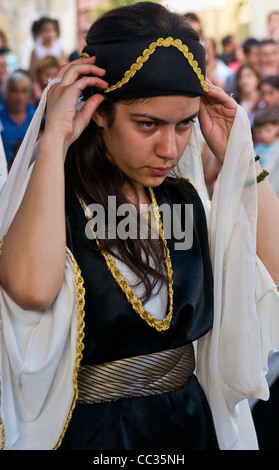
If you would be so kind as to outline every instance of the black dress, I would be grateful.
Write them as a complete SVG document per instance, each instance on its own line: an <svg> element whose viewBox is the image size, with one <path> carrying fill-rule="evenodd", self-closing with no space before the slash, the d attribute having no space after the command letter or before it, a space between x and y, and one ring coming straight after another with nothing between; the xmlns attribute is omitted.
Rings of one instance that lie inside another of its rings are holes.
<svg viewBox="0 0 279 470"><path fill-rule="evenodd" d="M165 204L193 204L194 223L192 248L183 251L176 250L173 239L167 240L170 252L173 270L174 309L170 326L166 331L160 332L148 325L130 305L120 287L108 270L103 254L91 250L93 241L86 238L84 229L87 222L83 209L76 197L71 191L66 191L66 209L67 243L81 269L86 292L85 299L85 348L81 365L97 364L133 356L152 353L178 347L194 341L204 335L211 329L213 320L213 281L209 254L206 221L203 207L199 197L193 186L184 179L174 183L168 178L159 188L153 188L158 205ZM152 396L122 399L108 403L92 404L77 404L60 449L98 450L175 451L214 449L218 447L210 410L202 389L194 374L183 387L173 391ZM185 222L182 209L181 225L183 230Z"/></svg>
<svg viewBox="0 0 279 470"><path fill-rule="evenodd" d="M270 396L267 401L259 400L255 405L252 411L253 418L257 435L259 447L259 450L278 450L279 434L278 426L279 412L278 402L279 390L279 378L277 378L271 386L270 389Z"/></svg>

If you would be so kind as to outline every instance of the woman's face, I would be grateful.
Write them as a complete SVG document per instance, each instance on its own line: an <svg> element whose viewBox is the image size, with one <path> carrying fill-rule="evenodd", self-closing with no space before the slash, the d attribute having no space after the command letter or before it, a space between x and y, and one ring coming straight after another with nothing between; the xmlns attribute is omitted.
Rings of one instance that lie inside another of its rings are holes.
<svg viewBox="0 0 279 470"><path fill-rule="evenodd" d="M270 17L268 21L268 24L270 32L275 32L279 26L279 14L276 12L274 12L274 13L270 15Z"/></svg>
<svg viewBox="0 0 279 470"><path fill-rule="evenodd" d="M276 139L278 138L278 126L279 125L270 123L260 126L256 126L254 132L255 139L259 142L265 144L265 145L269 145L273 144Z"/></svg>
<svg viewBox="0 0 279 470"><path fill-rule="evenodd" d="M40 76L40 83L43 88L47 86L48 82L48 79L55 79L59 71L59 67L54 65L50 65L41 71Z"/></svg>
<svg viewBox="0 0 279 470"><path fill-rule="evenodd" d="M106 119L97 113L94 118L95 122L103 129L103 137L109 153L108 158L112 159L116 164L138 187L154 187L160 185L169 173L178 163L189 141L193 123L199 112L200 97L174 96L159 96L135 101L128 104L121 102L117 104L114 121L111 127L107 126Z"/></svg>
<svg viewBox="0 0 279 470"><path fill-rule="evenodd" d="M41 29L40 34L43 43L51 43L57 38L58 34L54 24L50 22L48 22L44 24Z"/></svg>
<svg viewBox="0 0 279 470"><path fill-rule="evenodd" d="M242 93L249 93L257 89L258 83L259 83L259 79L252 69L248 67L244 67L241 72L238 79L238 85Z"/></svg>
<svg viewBox="0 0 279 470"><path fill-rule="evenodd" d="M267 108L274 109L278 108L279 106L279 90L268 83L265 83L261 85L260 89L261 97L265 104Z"/></svg>

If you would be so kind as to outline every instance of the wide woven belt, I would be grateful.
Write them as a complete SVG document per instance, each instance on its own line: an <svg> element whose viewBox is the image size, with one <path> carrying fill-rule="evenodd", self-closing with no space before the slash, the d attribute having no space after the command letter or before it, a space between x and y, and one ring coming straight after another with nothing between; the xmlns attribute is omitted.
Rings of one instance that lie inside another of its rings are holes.
<svg viewBox="0 0 279 470"><path fill-rule="evenodd" d="M136 397L153 395L175 390L185 385L195 369L195 361L193 345L191 343L186 345L173 349L151 354L136 356L97 365L88 365L80 367L78 378L78 386L79 392L78 399L78 403L87 404L107 402L130 397Z"/></svg>

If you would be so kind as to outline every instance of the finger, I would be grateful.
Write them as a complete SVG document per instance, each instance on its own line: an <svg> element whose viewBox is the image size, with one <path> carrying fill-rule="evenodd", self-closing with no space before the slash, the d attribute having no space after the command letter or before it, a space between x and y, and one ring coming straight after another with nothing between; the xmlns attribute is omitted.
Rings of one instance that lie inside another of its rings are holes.
<svg viewBox="0 0 279 470"><path fill-rule="evenodd" d="M104 76L106 72L106 70L91 64L86 63L88 64L77 64L73 65L66 70L63 75L61 83L66 86L71 84L82 76Z"/></svg>
<svg viewBox="0 0 279 470"><path fill-rule="evenodd" d="M218 102L225 105L229 107L235 108L236 107L236 103L234 99L229 95L221 88L212 84L208 79L208 92L204 95L205 99L204 102L206 102L206 100L211 104Z"/></svg>
<svg viewBox="0 0 279 470"><path fill-rule="evenodd" d="M208 109L203 97L200 104L200 112L198 117L201 128L202 131L206 130L208 127L212 129L213 125L211 120L209 116Z"/></svg>
<svg viewBox="0 0 279 470"><path fill-rule="evenodd" d="M103 101L105 99L103 95L99 94L96 94L91 97L85 102L80 111L80 114L82 114L86 122L88 123L99 106Z"/></svg>
<svg viewBox="0 0 279 470"><path fill-rule="evenodd" d="M78 65L90 63L90 64L94 64L96 59L95 55L91 57L87 58L81 58L74 61L69 62L65 64L60 68L58 73L57 76L62 77L63 77L67 70L74 65Z"/></svg>
<svg viewBox="0 0 279 470"><path fill-rule="evenodd" d="M207 97L203 96L200 102L200 112L198 118L199 116L199 120L202 117L201 114L203 115L203 113L207 112L207 108L206 103L207 105L206 101L207 103Z"/></svg>
<svg viewBox="0 0 279 470"><path fill-rule="evenodd" d="M88 76L84 76L73 83L74 87L78 89L79 92L81 92L87 87L95 87L100 89L104 89L108 87L108 82L107 82L101 78L97 77Z"/></svg>
<svg viewBox="0 0 279 470"><path fill-rule="evenodd" d="M214 85L207 77L206 79L206 83L208 87L209 91L215 90L219 90L220 92L224 92L224 91L220 86Z"/></svg>
<svg viewBox="0 0 279 470"><path fill-rule="evenodd" d="M68 69L64 76L62 80L64 85L69 85L80 77L83 76L102 76L106 73L105 69L102 69L94 65L88 64L82 64L82 65L71 67L73 68Z"/></svg>
<svg viewBox="0 0 279 470"><path fill-rule="evenodd" d="M76 113L75 122L75 129L77 134L72 133L70 137L70 144L83 132L83 130L87 127L93 116L95 111L104 99L104 96L100 95L101 94L96 94L89 99L85 102L80 110Z"/></svg>

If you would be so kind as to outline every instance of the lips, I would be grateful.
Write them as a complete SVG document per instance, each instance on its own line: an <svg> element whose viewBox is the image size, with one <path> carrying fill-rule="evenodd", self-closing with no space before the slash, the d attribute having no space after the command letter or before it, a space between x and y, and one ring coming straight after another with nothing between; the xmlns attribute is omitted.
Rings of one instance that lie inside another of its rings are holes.
<svg viewBox="0 0 279 470"><path fill-rule="evenodd" d="M164 167L152 168L150 167L149 169L150 173L156 176L163 176L169 173L171 169L171 167Z"/></svg>

